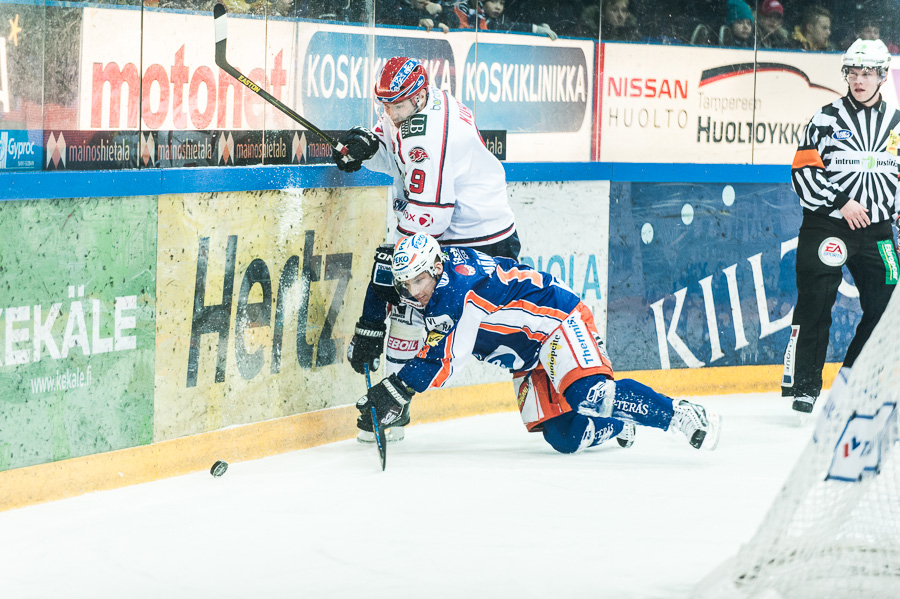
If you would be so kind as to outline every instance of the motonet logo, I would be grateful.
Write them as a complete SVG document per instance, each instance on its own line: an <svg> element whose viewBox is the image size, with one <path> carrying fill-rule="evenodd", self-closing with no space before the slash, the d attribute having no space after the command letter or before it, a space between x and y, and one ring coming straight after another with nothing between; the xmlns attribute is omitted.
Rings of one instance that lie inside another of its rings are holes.
<svg viewBox="0 0 900 599"><path fill-rule="evenodd" d="M185 129L199 130L241 128L262 129L264 108L258 101L249 101L256 96L238 81L217 67L185 64L185 47L183 44L174 54L172 62L167 66L156 64L147 65L141 77L135 63L93 63L91 77L90 129L135 129L139 127L139 114L145 128L159 129L165 126L178 130ZM272 68L268 73L262 68L247 69L247 74L256 81L268 81L267 91L280 100L287 82L287 73L283 66L283 51L279 51L274 58Z"/></svg>

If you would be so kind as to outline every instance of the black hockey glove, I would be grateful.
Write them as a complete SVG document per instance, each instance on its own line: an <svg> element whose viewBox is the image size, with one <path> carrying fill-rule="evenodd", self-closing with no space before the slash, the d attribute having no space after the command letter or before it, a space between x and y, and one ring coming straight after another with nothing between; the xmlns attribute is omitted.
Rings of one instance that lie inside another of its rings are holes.
<svg viewBox="0 0 900 599"><path fill-rule="evenodd" d="M378 369L383 348L386 326L384 322L371 322L360 319L356 324L355 333L348 346L347 357L352 368L359 374L365 374L364 364L368 364L371 372Z"/></svg>
<svg viewBox="0 0 900 599"><path fill-rule="evenodd" d="M357 407L361 413L357 422L358 428L368 432L373 432L371 413L371 408L375 408L376 416L381 427L386 428L406 426L410 422L409 411L409 404L415 392L407 386L396 374L393 374L368 390L367 394L358 400Z"/></svg>
<svg viewBox="0 0 900 599"><path fill-rule="evenodd" d="M372 289L376 297L381 300L392 305L397 306L401 304L401 299L396 289L393 284L393 277L391 268L394 248L394 244L385 244L378 246L375 252L371 278Z"/></svg>
<svg viewBox="0 0 900 599"><path fill-rule="evenodd" d="M353 172L357 171L361 168L364 161L370 159L376 154L379 144L378 138L370 131L360 126L356 126L347 131L338 138L339 142L347 147L348 153L352 160L345 162L345 156L336 152L333 153L333 158L339 169L345 172Z"/></svg>

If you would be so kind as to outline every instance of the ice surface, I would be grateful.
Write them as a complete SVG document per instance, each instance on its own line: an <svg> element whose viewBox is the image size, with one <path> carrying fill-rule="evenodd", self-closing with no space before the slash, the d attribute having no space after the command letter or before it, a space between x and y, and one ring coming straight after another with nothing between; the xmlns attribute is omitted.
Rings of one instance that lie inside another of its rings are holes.
<svg viewBox="0 0 900 599"><path fill-rule="evenodd" d="M812 433L811 423L798 428L788 402L772 393L694 399L724 416L721 443L715 452L694 451L680 434L639 427L634 447L622 450L615 442L571 456L555 454L538 434L527 434L516 412L410 427L404 442L389 445L387 470L381 473L376 447L351 440L250 462L232 463L222 479L205 472L0 513L0 598L311 598L506 598L593 597L663 599L688 597L692 586L751 537Z"/></svg>

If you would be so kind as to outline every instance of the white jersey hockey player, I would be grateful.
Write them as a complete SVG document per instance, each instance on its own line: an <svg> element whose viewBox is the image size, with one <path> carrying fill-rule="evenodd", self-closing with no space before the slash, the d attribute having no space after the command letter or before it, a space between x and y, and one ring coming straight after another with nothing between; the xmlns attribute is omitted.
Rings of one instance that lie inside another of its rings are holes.
<svg viewBox="0 0 900 599"><path fill-rule="evenodd" d="M374 91L376 99L384 105L384 114L371 132L359 126L351 129L339 138L357 160L347 163L336 160L338 167L345 172L359 171L364 161L367 168L393 176L396 193L393 202L397 223L394 240L417 233L426 233L443 245L472 247L489 255L517 259L520 247L513 214L507 199L505 171L501 163L485 146L469 109L450 94L428 84L428 74L420 61L406 57L395 57L388 60L377 78ZM395 373L419 351L424 341L424 321L421 313L402 304L393 287L390 266L394 243L378 247L363 312L348 350L348 358L354 370L363 374L365 365L377 370L384 344L386 315L390 314L391 325L387 343L387 374ZM390 439L397 440L403 437L402 428L388 431ZM369 431L361 431L359 439L363 441L375 440Z"/></svg>

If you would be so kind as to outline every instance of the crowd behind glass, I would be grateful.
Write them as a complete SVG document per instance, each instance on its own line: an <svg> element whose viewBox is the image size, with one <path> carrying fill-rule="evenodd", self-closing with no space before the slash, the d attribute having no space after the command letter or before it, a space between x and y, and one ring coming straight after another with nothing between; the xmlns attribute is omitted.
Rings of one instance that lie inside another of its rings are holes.
<svg viewBox="0 0 900 599"><path fill-rule="evenodd" d="M421 28L436 34L457 29L474 29L502 32L517 32L556 38L562 36L644 43L706 45L768 49L787 49L811 51L841 51L856 39L883 39L893 54L898 52L898 22L900 18L900 0L571 0L567 2L556 0L222 0L229 12L328 21ZM210 10L216 0L114 0L107 3L193 10Z"/></svg>

